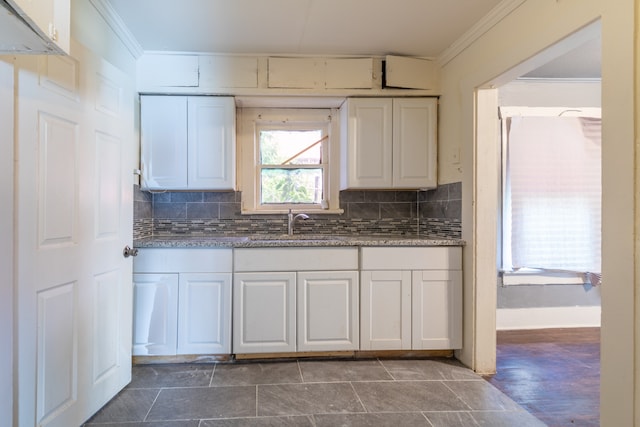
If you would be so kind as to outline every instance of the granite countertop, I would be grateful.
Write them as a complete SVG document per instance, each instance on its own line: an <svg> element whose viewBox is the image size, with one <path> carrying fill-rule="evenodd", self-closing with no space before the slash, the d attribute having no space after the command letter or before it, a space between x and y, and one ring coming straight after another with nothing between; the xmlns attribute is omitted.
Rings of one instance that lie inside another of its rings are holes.
<svg viewBox="0 0 640 427"><path fill-rule="evenodd" d="M156 236L134 240L134 247L141 248L203 248L216 247L239 248L278 247L324 247L375 246L413 246L417 247L434 246L462 246L466 243L462 239L435 238L423 236L356 236L334 235L311 235L299 234L294 236L284 235L218 236Z"/></svg>

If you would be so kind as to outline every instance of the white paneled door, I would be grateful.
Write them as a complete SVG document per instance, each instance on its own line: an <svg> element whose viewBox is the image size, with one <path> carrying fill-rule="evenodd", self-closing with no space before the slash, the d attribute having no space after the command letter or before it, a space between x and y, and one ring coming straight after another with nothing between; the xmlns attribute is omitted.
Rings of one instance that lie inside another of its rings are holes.
<svg viewBox="0 0 640 427"><path fill-rule="evenodd" d="M57 426L78 426L93 414L129 382L131 373L131 323L132 309L131 260L123 257L123 246L132 244L132 208L134 131L133 126L133 92L127 76L78 45L74 45L72 57L26 56L17 60L17 171L18 321L18 337L19 425Z"/></svg>

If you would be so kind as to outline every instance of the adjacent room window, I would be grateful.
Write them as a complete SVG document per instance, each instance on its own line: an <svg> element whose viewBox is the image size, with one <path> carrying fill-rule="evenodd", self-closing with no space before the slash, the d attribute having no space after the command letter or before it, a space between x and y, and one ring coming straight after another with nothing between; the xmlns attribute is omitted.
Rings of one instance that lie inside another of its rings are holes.
<svg viewBox="0 0 640 427"><path fill-rule="evenodd" d="M337 209L337 179L333 179L332 170L338 167L331 160L338 147L333 147L332 132L333 113L331 109L251 109L242 109L241 137L243 166L242 204L244 213L274 213L287 212L289 208L298 211L328 211Z"/></svg>
<svg viewBox="0 0 640 427"><path fill-rule="evenodd" d="M538 110L509 115L502 111L505 160L503 167L503 268L506 272L521 269L534 269L559 272L600 273L601 250L601 137L599 111L587 113L574 110L542 112Z"/></svg>

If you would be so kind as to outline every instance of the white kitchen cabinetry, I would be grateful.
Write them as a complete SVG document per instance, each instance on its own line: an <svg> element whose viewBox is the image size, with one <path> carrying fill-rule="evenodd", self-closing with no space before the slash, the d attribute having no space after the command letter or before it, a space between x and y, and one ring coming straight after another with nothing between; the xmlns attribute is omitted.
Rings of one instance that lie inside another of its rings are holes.
<svg viewBox="0 0 640 427"><path fill-rule="evenodd" d="M295 332L295 307L296 301L295 272L247 272L234 274L234 285L233 342L233 353L259 353L292 352L296 351Z"/></svg>
<svg viewBox="0 0 640 427"><path fill-rule="evenodd" d="M361 350L381 350L404 349L421 350L454 349L460 348L462 344L462 294L461 247L398 248L366 247L361 249L362 268L361 277Z"/></svg>
<svg viewBox="0 0 640 427"><path fill-rule="evenodd" d="M133 355L175 355L177 342L178 283L178 274L163 274L137 273L133 274L134 304L133 329Z"/></svg>
<svg viewBox="0 0 640 427"><path fill-rule="evenodd" d="M43 38L48 46L43 52L56 53L70 53L70 18L71 14L70 9L70 0L7 0L8 4Z"/></svg>
<svg viewBox="0 0 640 427"><path fill-rule="evenodd" d="M361 350L386 350L411 349L412 330L411 325L411 271L394 270L390 271L379 271L363 270L361 274Z"/></svg>
<svg viewBox="0 0 640 427"><path fill-rule="evenodd" d="M358 271L323 271L321 272L299 272L297 276L297 351L324 351L357 350L359 345L357 338L359 321L358 316Z"/></svg>
<svg viewBox="0 0 640 427"><path fill-rule="evenodd" d="M235 102L233 97L194 96L164 96L142 95L141 100L141 150L142 188L148 190L234 190L235 184Z"/></svg>
<svg viewBox="0 0 640 427"><path fill-rule="evenodd" d="M402 189L435 188L437 184L437 98L349 98L341 108L342 175L341 182L341 189Z"/></svg>
<svg viewBox="0 0 640 427"><path fill-rule="evenodd" d="M157 249L140 249L139 254L134 260L134 318L133 355L229 354L231 349L231 305L232 249Z"/></svg>
<svg viewBox="0 0 640 427"><path fill-rule="evenodd" d="M233 353L269 353L303 351L323 351L356 350L359 344L358 275L358 248L324 248L244 248L235 250L233 332Z"/></svg>

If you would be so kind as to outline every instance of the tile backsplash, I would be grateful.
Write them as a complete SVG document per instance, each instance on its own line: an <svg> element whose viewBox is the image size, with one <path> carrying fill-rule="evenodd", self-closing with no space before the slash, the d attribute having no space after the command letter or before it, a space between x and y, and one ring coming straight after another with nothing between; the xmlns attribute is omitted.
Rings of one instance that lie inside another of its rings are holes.
<svg viewBox="0 0 640 427"><path fill-rule="evenodd" d="M296 232L319 234L417 235L433 237L461 238L461 183L440 185L436 190L422 191L341 191L340 196L340 206L345 212L341 215L318 214L296 224ZM247 234L284 234L287 230L287 219L285 215L241 215L241 192L175 192L153 193L144 192L136 185L134 189L134 239L147 237L178 234L200 236L220 234L228 235Z"/></svg>

